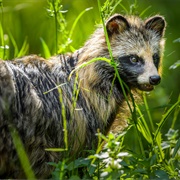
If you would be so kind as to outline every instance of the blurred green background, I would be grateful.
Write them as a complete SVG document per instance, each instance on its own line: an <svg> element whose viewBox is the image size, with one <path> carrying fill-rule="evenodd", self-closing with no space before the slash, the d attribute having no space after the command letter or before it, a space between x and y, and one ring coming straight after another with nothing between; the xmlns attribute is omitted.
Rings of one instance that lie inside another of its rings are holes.
<svg viewBox="0 0 180 180"><path fill-rule="evenodd" d="M163 76L161 84L152 92L148 94L148 100L150 107L151 114L155 122L159 122L165 109L170 107L174 103L176 102L180 91L180 67L173 69L168 68L180 59L180 42L173 42L180 37L180 0L138 0L138 6L136 12L138 15L148 7L150 7L142 17L145 18L157 14L164 15L167 22L167 30L165 35L166 39L166 45L163 64ZM42 49L42 44L39 38L43 38L47 44L52 54L55 54L55 26L54 19L48 15L47 11L48 5L46 0L3 0L3 9L1 9L0 19L5 34L11 33L15 40L19 49L21 48L26 37L29 44L29 49L27 54L38 54L44 56ZM94 30L96 24L100 23L100 16L97 4L97 0L62 0L63 10L69 11L64 14L67 24L67 29L70 29L77 16L86 8L93 7L93 9L85 13L79 21L72 36L72 46L76 49L80 48ZM166 122L162 131L166 132L171 126L173 119L172 115ZM9 58L14 58L14 48L11 41L7 40L9 43ZM122 3L128 10L130 7L134 1L130 0L123 0ZM176 129L180 129L180 117L179 115L174 128ZM125 13L121 6L118 6L115 12L120 13ZM105 1L101 0L102 4Z"/></svg>

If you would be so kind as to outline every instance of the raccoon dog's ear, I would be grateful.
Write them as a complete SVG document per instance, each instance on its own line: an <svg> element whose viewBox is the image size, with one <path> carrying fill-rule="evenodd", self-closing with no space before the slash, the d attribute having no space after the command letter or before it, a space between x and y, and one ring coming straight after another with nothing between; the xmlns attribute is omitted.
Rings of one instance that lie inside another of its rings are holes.
<svg viewBox="0 0 180 180"><path fill-rule="evenodd" d="M113 35L111 34L117 33L115 34L121 33L128 29L130 26L126 18L119 14L116 14L112 16L107 20L106 25L107 30L108 34L109 35Z"/></svg>
<svg viewBox="0 0 180 180"><path fill-rule="evenodd" d="M164 34L166 23L163 17L161 16L155 16L153 17L152 17L146 20L145 23L145 28L148 29L155 31L161 38Z"/></svg>

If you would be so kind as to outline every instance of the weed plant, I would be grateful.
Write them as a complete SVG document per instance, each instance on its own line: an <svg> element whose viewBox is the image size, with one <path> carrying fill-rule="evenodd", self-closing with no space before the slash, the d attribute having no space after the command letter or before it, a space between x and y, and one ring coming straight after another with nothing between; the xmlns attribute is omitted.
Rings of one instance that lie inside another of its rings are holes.
<svg viewBox="0 0 180 180"><path fill-rule="evenodd" d="M174 127L177 122L180 109L180 95L174 104L165 106L162 117L156 125L151 114L151 107L149 107L147 99L147 94L143 93L144 108L136 104L133 96L130 91L131 104L129 101L124 90L123 91L125 98L131 113L131 117L128 118L129 127L122 132L118 134L109 133L106 137L98 131L97 135L99 139L99 144L97 149L88 150L88 156L79 158L72 161L65 159L57 163L51 162L48 163L56 168L52 174L52 179L135 179L180 179L180 132ZM67 30L67 23L64 15L68 12L63 9L62 2L61 0L48 0L48 6L47 11L50 17L53 18L55 27L55 43L54 48L56 53L64 53L68 50L73 51L76 49L72 46L72 35L79 20L89 8L81 12L72 25L71 31ZM100 57L93 59L87 63L83 64L76 69L71 73L75 73L78 69L100 60L105 61L115 68L115 77L117 77L123 89L126 86L119 75L114 61L112 55L111 48L104 23L104 20L114 13L117 6L120 6L126 14L135 14L138 4L137 0L132 3L129 9L122 4L122 0L106 0L102 6L100 0L97 0L98 7L106 38L111 59L108 59ZM0 2L2 15L0 25L0 58L5 59L9 59L9 49L10 41L14 48L14 57L19 57L27 54L29 46L26 38L20 50L10 31L6 35L2 27L3 19L3 5L1 0ZM24 149L17 132L13 128L12 133L13 141L19 156L23 168L26 173L27 178L35 178L30 166ZM46 149L49 151L67 151L68 149L66 118L64 114L63 118L65 143L66 145L65 149ZM45 58L49 58L52 54L48 46L42 37L40 40L43 48L41 54L43 54ZM163 125L169 120L169 116L173 117L173 121L171 126L165 134L162 133ZM78 87L74 86L74 106L75 108L75 105L78 93ZM136 147L127 142L129 137L136 141ZM178 62L171 66L172 69L178 68L180 63ZM60 100L63 105L63 102L60 88L59 87ZM140 15L141 17L150 7L141 12ZM62 115L64 110L62 109Z"/></svg>

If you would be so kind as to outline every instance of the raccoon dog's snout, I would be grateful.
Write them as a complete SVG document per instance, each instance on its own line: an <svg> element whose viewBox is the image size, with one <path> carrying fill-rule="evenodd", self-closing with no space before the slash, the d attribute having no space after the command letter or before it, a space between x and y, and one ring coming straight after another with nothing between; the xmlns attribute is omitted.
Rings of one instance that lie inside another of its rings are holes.
<svg viewBox="0 0 180 180"><path fill-rule="evenodd" d="M160 83L161 79L162 78L158 75L154 75L149 77L149 81L151 85L158 85Z"/></svg>

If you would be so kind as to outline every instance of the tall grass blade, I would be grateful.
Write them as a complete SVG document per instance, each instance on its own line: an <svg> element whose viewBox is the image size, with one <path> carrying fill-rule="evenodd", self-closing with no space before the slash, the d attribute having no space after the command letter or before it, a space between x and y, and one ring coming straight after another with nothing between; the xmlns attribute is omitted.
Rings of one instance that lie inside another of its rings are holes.
<svg viewBox="0 0 180 180"><path fill-rule="evenodd" d="M136 123L137 119L136 112L136 107L133 95L132 95L131 91L130 91L128 86L124 83L119 74L119 72L117 68L117 65L114 60L112 52L111 46L108 35L104 20L103 14L105 14L101 11L103 11L102 8L100 0L96 0L98 1L98 7L100 14L100 15L102 22L105 35L107 45L111 61L111 64L114 69L116 75L122 89L123 94L125 98L127 104L131 113L132 117L132 118L135 122L136 131L137 133L138 139L140 146L142 154L145 155L144 152L143 146L141 138L137 129L137 121ZM129 100L127 96L127 94L125 90L125 88L128 90L130 97L132 101L133 106L133 110L129 102Z"/></svg>
<svg viewBox="0 0 180 180"><path fill-rule="evenodd" d="M135 14L135 10L137 9L137 0L134 0L134 3L130 5L130 8L129 13L132 14L130 15Z"/></svg>
<svg viewBox="0 0 180 180"><path fill-rule="evenodd" d="M40 40L42 44L44 55L46 59L50 58L51 56L50 50L49 49L46 43L43 38L40 38Z"/></svg>
<svg viewBox="0 0 180 180"><path fill-rule="evenodd" d="M64 172L65 166L65 160L62 161L60 172L59 175L59 180L62 180L63 178L63 177L65 170Z"/></svg>
<svg viewBox="0 0 180 180"><path fill-rule="evenodd" d="M180 112L180 107L177 106L175 110L173 119L171 127L171 129L174 129L174 127L178 117L178 115ZM180 101L180 96L178 98Z"/></svg>
<svg viewBox="0 0 180 180"><path fill-rule="evenodd" d="M11 136L13 140L13 143L15 147L17 153L21 164L27 178L28 179L35 179L35 176L31 168L31 166L29 160L27 156L23 145L19 135L16 129L14 128L16 127L11 126L10 129Z"/></svg>
<svg viewBox="0 0 180 180"><path fill-rule="evenodd" d="M70 79L73 73L82 68L93 63L97 61L101 61L99 60L104 61L110 64L111 62L112 61L108 59L103 57L97 57L99 58L94 58L87 62L85 62L76 67L74 70L72 70L69 76L69 80Z"/></svg>
<svg viewBox="0 0 180 180"><path fill-rule="evenodd" d="M127 15L128 13L128 11L126 7L121 3L119 4L125 12Z"/></svg>
<svg viewBox="0 0 180 180"><path fill-rule="evenodd" d="M112 15L116 8L121 2L123 0L120 0L116 2L116 3L112 8L110 13L108 14L111 15Z"/></svg>
<svg viewBox="0 0 180 180"><path fill-rule="evenodd" d="M80 18L88 11L93 9L93 7L89 7L91 8L86 8L85 10L81 12L75 20L73 24L69 34L69 38L71 39L72 35L77 24Z"/></svg>
<svg viewBox="0 0 180 180"><path fill-rule="evenodd" d="M126 86L127 87L120 77L119 73L117 69L116 64L114 61L114 60L111 47L109 39L107 30L105 24L103 16L103 12L101 10L101 4L100 0L96 0L98 1L98 7L100 14L100 15L102 22L105 35L107 45L111 61L111 65L114 67L115 73L118 79L122 89L123 93L124 96L129 108L131 112L132 115L133 113L132 109L128 100L127 94L126 94L124 86ZM132 98L131 94L130 92L130 95Z"/></svg>
<svg viewBox="0 0 180 180"><path fill-rule="evenodd" d="M14 38L11 32L9 30L8 35L9 33L9 37L14 47L14 58L18 56L19 51L18 46L15 39Z"/></svg>
<svg viewBox="0 0 180 180"><path fill-rule="evenodd" d="M143 98L145 106L146 111L148 115L149 120L153 133L155 130L153 122L149 108L146 97L146 95L147 94L143 93Z"/></svg>
<svg viewBox="0 0 180 180"><path fill-rule="evenodd" d="M21 48L17 56L18 57L19 57L23 56L27 54L29 49L29 45L27 40L27 36L26 39L25 39Z"/></svg>
<svg viewBox="0 0 180 180"><path fill-rule="evenodd" d="M4 33L1 22L0 25L0 37L1 41L0 48L0 58L3 59L4 59L5 55L5 48L4 37Z"/></svg>
<svg viewBox="0 0 180 180"><path fill-rule="evenodd" d="M140 120L139 118L137 125L138 129L142 134L146 140L150 143L153 143L153 139L149 128L144 117L143 116L143 115L138 106L136 106L137 112L138 112L140 116Z"/></svg>
<svg viewBox="0 0 180 180"><path fill-rule="evenodd" d="M141 12L139 16L141 17L152 7L150 6L149 6Z"/></svg>
<svg viewBox="0 0 180 180"><path fill-rule="evenodd" d="M162 137L161 133L158 133L157 137L156 138L154 143L156 143L158 147L159 153L158 151L155 153L159 154L160 161L162 162L163 161L165 156L161 145L162 141Z"/></svg>
<svg viewBox="0 0 180 180"><path fill-rule="evenodd" d="M67 128L68 130L67 126L66 111L65 106L63 102L63 93L61 89L61 87L58 88L59 94L59 99L61 104L61 108L62 112L61 111L63 121L63 125L64 139L65 147L65 151L68 150L68 132Z"/></svg>

